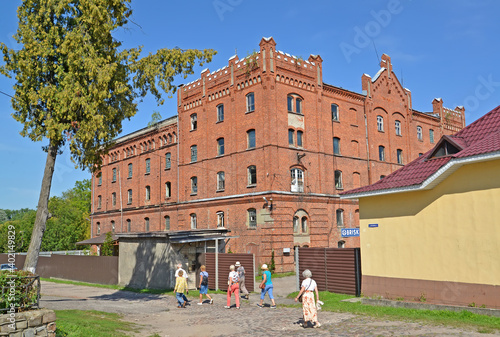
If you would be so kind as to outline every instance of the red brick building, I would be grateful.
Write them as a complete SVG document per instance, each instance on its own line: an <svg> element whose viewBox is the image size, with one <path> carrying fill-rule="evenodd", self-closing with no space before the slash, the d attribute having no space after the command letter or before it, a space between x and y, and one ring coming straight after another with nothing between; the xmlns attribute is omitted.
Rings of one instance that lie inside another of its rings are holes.
<svg viewBox="0 0 500 337"><path fill-rule="evenodd" d="M224 68L211 72L207 69L202 71L200 79L182 86L178 89L178 115L118 139L104 161L101 174L93 178L92 236L110 232L139 232L227 227L235 237L226 242L225 251L255 253L258 263L269 262L273 249L278 272L293 270L293 246L330 247L359 247L359 237L342 237L341 228L358 228L358 205L356 201L338 199L338 192L370 184L401 167L429 149L445 134L453 134L465 126L464 109L460 107L453 110L445 108L441 99L434 99L430 113L412 109L411 92L403 88L392 70L391 58L384 54L381 61L381 68L375 76L362 75L362 93L353 92L322 82L322 57L313 54L306 60L278 51L273 38L263 38L259 51L242 59L232 56Z"/></svg>

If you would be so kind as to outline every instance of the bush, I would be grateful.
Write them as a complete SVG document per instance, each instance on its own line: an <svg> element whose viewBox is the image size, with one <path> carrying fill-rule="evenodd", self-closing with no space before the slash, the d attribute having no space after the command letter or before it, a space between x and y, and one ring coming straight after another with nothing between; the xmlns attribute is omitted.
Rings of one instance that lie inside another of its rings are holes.
<svg viewBox="0 0 500 337"><path fill-rule="evenodd" d="M0 310L3 311L10 308L13 304L17 311L35 306L38 306L39 292L40 283L38 278L33 274L27 271L16 271L10 272L9 270L0 271L0 286L2 290L0 298Z"/></svg>

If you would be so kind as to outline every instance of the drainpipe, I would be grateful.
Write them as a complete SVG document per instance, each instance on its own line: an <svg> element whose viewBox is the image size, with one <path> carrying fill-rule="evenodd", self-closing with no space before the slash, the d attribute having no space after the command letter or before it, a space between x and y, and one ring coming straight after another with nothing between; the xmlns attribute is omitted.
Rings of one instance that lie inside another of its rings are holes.
<svg viewBox="0 0 500 337"><path fill-rule="evenodd" d="M120 208L121 224L121 232L123 232L123 211L122 194L122 188L121 175L121 171L120 167L118 167L119 183L120 204ZM122 163L123 165L123 162Z"/></svg>
<svg viewBox="0 0 500 337"><path fill-rule="evenodd" d="M367 160L368 178L368 184L369 186L372 182L370 166L369 147L368 133L367 128L367 119L366 110L364 114L365 130L365 135L367 154Z"/></svg>

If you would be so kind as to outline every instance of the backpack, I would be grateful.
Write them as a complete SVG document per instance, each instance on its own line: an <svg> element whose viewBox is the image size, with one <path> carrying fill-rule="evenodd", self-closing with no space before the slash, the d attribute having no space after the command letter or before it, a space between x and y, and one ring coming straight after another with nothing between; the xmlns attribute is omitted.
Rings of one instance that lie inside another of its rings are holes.
<svg viewBox="0 0 500 337"><path fill-rule="evenodd" d="M202 280L201 284L205 286L208 285L208 275L204 274L202 278Z"/></svg>

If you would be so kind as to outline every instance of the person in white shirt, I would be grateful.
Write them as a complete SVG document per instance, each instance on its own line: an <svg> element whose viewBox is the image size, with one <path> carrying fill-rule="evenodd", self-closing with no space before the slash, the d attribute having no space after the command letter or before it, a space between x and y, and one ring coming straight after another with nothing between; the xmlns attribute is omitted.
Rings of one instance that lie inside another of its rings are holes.
<svg viewBox="0 0 500 337"><path fill-rule="evenodd" d="M230 309L231 305L231 293L235 293L236 304L236 308L240 310L239 285L239 278L238 274L235 270L235 266L231 264L230 268L230 272L228 278L227 302L226 309Z"/></svg>
<svg viewBox="0 0 500 337"><path fill-rule="evenodd" d="M180 271L184 272L182 274L186 279L186 284L188 280L188 275L186 271L183 269L182 268L182 264L180 263L178 264L177 265L177 269L175 273L175 277L176 279L179 275L179 271ZM189 302L187 298L184 294L182 294L184 301ZM188 293L188 289L186 289L186 293Z"/></svg>
<svg viewBox="0 0 500 337"><path fill-rule="evenodd" d="M316 294L316 301L319 301L319 294L316 282L312 278L312 274L310 270L306 269L302 274L304 278L303 282L302 282L300 291L295 300L297 302L301 296L302 298L303 312L303 316L304 323L301 323L301 326L308 327L311 323L314 328L319 328L321 325L318 320L317 315L317 309L314 300L314 291Z"/></svg>

